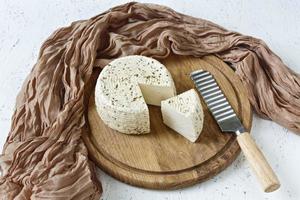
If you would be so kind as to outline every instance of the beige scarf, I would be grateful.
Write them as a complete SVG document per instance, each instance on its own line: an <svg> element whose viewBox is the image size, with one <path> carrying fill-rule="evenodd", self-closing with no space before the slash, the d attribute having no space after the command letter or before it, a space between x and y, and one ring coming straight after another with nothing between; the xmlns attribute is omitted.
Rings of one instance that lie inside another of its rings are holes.
<svg viewBox="0 0 300 200"><path fill-rule="evenodd" d="M149 56L160 59L168 56L171 52L180 55L192 55L198 57L210 54L214 54L235 68L237 74L249 90L249 99L255 111L262 117L270 119L295 132L300 134L300 77L284 65L280 58L271 51L264 42L258 39L227 30L211 22L184 15L165 7L151 4L129 3L114 8L90 19L75 22L54 32L42 45L38 59L33 69L27 78L17 98L16 107L12 120L11 130L7 139L0 162L3 175L0 179L0 199L62 199L98 199L102 192L100 184L96 178L93 164L89 160L86 148L80 136L86 131L84 113L86 109L83 102L85 87L90 78L95 65L102 66L110 60L118 57L135 54Z"/></svg>

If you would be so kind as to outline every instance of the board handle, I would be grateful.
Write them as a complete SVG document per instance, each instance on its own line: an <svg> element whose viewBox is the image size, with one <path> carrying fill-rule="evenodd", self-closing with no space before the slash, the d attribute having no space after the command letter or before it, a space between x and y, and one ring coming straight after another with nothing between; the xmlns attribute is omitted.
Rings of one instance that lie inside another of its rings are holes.
<svg viewBox="0 0 300 200"><path fill-rule="evenodd" d="M263 154L257 146L256 144L248 132L243 132L245 133L242 133L237 136L237 140L240 146L252 169L256 175L263 188L264 192L271 192L276 190L280 187L280 183L276 175L267 161Z"/></svg>

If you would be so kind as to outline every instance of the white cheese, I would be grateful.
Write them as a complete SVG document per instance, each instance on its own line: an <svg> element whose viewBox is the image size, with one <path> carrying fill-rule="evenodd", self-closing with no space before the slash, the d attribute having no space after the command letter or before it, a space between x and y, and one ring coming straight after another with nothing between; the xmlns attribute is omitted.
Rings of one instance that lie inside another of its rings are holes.
<svg viewBox="0 0 300 200"><path fill-rule="evenodd" d="M141 134L150 132L150 121L148 108L146 104L148 104L160 106L161 101L176 95L176 90L171 75L164 65L154 59L142 56L127 56L115 60L108 64L101 72L97 81L95 91L95 101L98 113L105 124L106 124L111 128L123 133L130 134Z"/></svg>
<svg viewBox="0 0 300 200"><path fill-rule="evenodd" d="M193 88L179 95L170 98L161 102L161 109L163 118L163 122L168 126L192 142L195 142L199 136L202 130L203 126L204 116L203 111L199 97L197 93Z"/></svg>

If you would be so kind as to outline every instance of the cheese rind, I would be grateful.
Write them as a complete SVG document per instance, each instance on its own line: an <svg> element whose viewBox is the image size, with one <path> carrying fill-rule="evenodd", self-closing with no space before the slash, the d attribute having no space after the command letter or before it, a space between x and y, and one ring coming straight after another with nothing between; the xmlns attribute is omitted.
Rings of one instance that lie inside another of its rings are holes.
<svg viewBox="0 0 300 200"><path fill-rule="evenodd" d="M108 64L101 72L96 83L95 94L95 101L98 113L105 124L106 124L111 128L123 133L130 134L141 134L150 132L150 121L148 108L146 104L156 105L160 106L161 101L176 95L176 90L171 75L164 65L154 59L142 56L127 56L115 60Z"/></svg>
<svg viewBox="0 0 300 200"><path fill-rule="evenodd" d="M203 110L201 104L200 99L197 93L193 88L181 94L162 101L161 105L161 109L163 118L163 122L168 126L192 142L195 142L198 138L202 130L203 126L204 117Z"/></svg>

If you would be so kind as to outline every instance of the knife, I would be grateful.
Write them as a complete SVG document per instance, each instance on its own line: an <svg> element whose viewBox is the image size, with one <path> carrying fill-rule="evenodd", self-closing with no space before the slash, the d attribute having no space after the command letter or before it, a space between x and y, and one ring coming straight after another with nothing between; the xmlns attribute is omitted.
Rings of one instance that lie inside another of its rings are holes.
<svg viewBox="0 0 300 200"><path fill-rule="evenodd" d="M271 192L276 190L280 187L280 183L277 177L261 151L259 149L250 135L245 129L243 125L237 116L235 112L218 85L216 81L210 72L203 70L198 70L191 73L190 76L204 100L213 116L217 122L222 132L231 132L236 134L238 143L260 183L262 187L265 192Z"/></svg>

